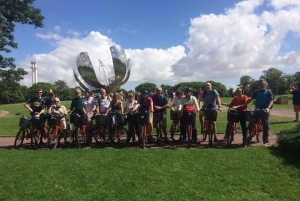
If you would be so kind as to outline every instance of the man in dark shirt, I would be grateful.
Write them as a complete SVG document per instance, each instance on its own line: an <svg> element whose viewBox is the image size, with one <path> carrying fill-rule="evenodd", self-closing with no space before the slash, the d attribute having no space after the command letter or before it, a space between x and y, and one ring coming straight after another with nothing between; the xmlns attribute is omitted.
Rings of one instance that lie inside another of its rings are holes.
<svg viewBox="0 0 300 201"><path fill-rule="evenodd" d="M29 111L32 116L35 115L40 115L44 114L45 106L45 102L43 97L42 96L42 89L38 88L36 94L36 96L28 100L24 105Z"/></svg>
<svg viewBox="0 0 300 201"><path fill-rule="evenodd" d="M292 96L293 102L294 110L296 117L297 118L293 121L297 122L299 121L299 117L300 105L300 82L298 83L297 83L296 87L292 87L290 91L291 94L293 94L293 98Z"/></svg>
<svg viewBox="0 0 300 201"><path fill-rule="evenodd" d="M76 97L72 99L71 106L68 110L67 112L69 113L71 110L73 114L74 113L81 115L83 114L83 108L82 103L84 99L81 94L81 90L80 89L76 89L75 91Z"/></svg>
<svg viewBox="0 0 300 201"><path fill-rule="evenodd" d="M54 103L54 99L55 97L53 92L50 92L49 94L49 98L47 98L45 102L45 106L47 107L47 112L49 108L53 105L54 105L55 101Z"/></svg>
<svg viewBox="0 0 300 201"><path fill-rule="evenodd" d="M165 143L169 142L168 141L166 128L167 124L166 113L166 108L168 108L169 104L168 105L168 100L166 96L162 95L162 89L161 87L157 87L156 89L156 93L153 97L153 106L154 110L153 119L153 125L157 130L158 128L158 121L157 117L162 116L163 116L162 127L163 132L165 137Z"/></svg>

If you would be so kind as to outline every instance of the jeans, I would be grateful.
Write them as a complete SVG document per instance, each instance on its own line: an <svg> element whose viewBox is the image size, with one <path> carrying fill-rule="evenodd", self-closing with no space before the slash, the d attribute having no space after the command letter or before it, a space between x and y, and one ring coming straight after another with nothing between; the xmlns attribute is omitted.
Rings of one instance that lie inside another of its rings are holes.
<svg viewBox="0 0 300 201"><path fill-rule="evenodd" d="M265 112L261 112L260 119L262 120L263 130L263 143L268 143L269 139L268 141L269 133L269 121L270 113L268 112L269 113Z"/></svg>

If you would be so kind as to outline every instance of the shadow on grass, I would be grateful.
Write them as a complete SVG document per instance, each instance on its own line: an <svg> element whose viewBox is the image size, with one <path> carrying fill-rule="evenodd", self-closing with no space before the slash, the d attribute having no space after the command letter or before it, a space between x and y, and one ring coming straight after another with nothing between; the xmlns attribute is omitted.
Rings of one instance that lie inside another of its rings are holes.
<svg viewBox="0 0 300 201"><path fill-rule="evenodd" d="M285 164L288 165L292 165L300 169L300 124L298 124L295 128L284 130L278 133L278 138L277 140L278 146L270 148L270 153L277 157L278 157L282 158Z"/></svg>
<svg viewBox="0 0 300 201"><path fill-rule="evenodd" d="M281 121L279 122L269 122L269 124L281 124L292 123L296 123L293 121Z"/></svg>

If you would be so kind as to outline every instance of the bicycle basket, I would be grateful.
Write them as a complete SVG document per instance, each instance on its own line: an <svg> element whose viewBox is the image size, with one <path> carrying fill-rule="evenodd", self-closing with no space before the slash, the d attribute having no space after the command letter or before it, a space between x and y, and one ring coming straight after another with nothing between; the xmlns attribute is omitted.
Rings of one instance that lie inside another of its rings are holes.
<svg viewBox="0 0 300 201"><path fill-rule="evenodd" d="M165 113L163 112L161 113L153 113L153 119L154 117L155 121L159 122L157 121L163 121L165 118Z"/></svg>
<svg viewBox="0 0 300 201"><path fill-rule="evenodd" d="M144 113L140 114L141 113L137 114L137 122L140 124L148 124L149 122L149 113Z"/></svg>
<svg viewBox="0 0 300 201"><path fill-rule="evenodd" d="M109 125L111 123L110 118L111 120L110 116L105 115L101 114L102 115L99 115L95 117L96 123L98 125Z"/></svg>
<svg viewBox="0 0 300 201"><path fill-rule="evenodd" d="M72 114L71 118L73 121L74 126L80 126L85 124L86 122L86 115L80 115L75 113L73 114Z"/></svg>
<svg viewBox="0 0 300 201"><path fill-rule="evenodd" d="M247 116L247 121L254 122L254 123L258 123L260 119L260 113L258 112L251 111L247 111L246 118Z"/></svg>
<svg viewBox="0 0 300 201"><path fill-rule="evenodd" d="M170 114L170 119L173 120L180 120L181 116L181 111L177 110L179 111L172 111L171 109Z"/></svg>
<svg viewBox="0 0 300 201"><path fill-rule="evenodd" d="M127 123L127 119L125 115L126 114L118 114L117 117L117 124L126 125Z"/></svg>
<svg viewBox="0 0 300 201"><path fill-rule="evenodd" d="M191 112L193 113L188 112L187 114L187 112L183 112L183 116L182 120L186 123L196 122L195 121L196 117L196 113Z"/></svg>
<svg viewBox="0 0 300 201"><path fill-rule="evenodd" d="M40 115L34 115L31 120L32 121L32 125L35 126L40 126L42 122L42 119Z"/></svg>
<svg viewBox="0 0 300 201"><path fill-rule="evenodd" d="M136 114L128 113L127 116L127 122L136 122L136 117L137 119Z"/></svg>
<svg viewBox="0 0 300 201"><path fill-rule="evenodd" d="M19 126L22 128L28 128L32 125L31 124L30 120L26 117L21 117L23 118L20 118Z"/></svg>
<svg viewBox="0 0 300 201"><path fill-rule="evenodd" d="M227 115L227 121L234 122L239 122L240 117L238 112L234 110L228 110Z"/></svg>
<svg viewBox="0 0 300 201"><path fill-rule="evenodd" d="M52 115L48 117L48 122L49 126L54 126L58 124L59 124L59 118L58 118L53 115Z"/></svg>
<svg viewBox="0 0 300 201"><path fill-rule="evenodd" d="M205 119L209 121L216 121L217 119L217 111L213 110L207 110L205 113Z"/></svg>

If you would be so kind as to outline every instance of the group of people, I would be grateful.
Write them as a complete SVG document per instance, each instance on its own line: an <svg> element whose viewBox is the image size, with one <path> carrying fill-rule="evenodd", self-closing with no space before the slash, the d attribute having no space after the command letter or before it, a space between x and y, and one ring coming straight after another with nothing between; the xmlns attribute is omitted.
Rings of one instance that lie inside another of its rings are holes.
<svg viewBox="0 0 300 201"><path fill-rule="evenodd" d="M126 94L124 105L119 93L115 92L112 96L106 94L106 90L101 88L99 98L94 98L92 91L86 90L83 98L80 88L75 90L75 96L71 103L71 107L67 110L65 106L61 105L58 97L55 97L53 93L49 93L49 97L46 101L42 96L42 89L37 89L37 95L33 98L29 99L24 105L32 115L43 115L46 108L48 114L58 115L67 114L71 112L81 115L87 115L88 129L91 129L91 120L94 114L98 115L102 114L106 115L110 112L118 112L122 114L126 112L131 113L143 113L145 110L149 112L149 141L153 140L152 129L157 127L157 119L152 117L156 115L166 114L166 111L169 106L169 102L161 87L157 87L152 97L150 97L149 92L145 90L141 91L140 97L136 97L133 93ZM269 132L269 119L270 113L273 103L273 94L271 90L267 89L267 82L261 78L258 83L258 88L249 99L243 92L243 89L237 87L236 95L228 106L237 110L240 115L240 123L242 128L243 140L243 144L246 144L247 131L246 126L246 117L247 105L255 98L255 108L267 111L261 117L263 125L263 142L267 147ZM199 112L199 118L202 132L204 127L204 120L205 112L200 108L215 108L222 111L222 106L219 94L212 86L211 82L206 82L205 88L198 97L199 101L192 94L192 89L187 87L184 91L177 90L173 99L173 103L171 107L171 111L183 111L186 105L193 105L195 112ZM164 142L168 143L167 130L167 120L166 115L161 115L164 117L162 121L162 129L164 136ZM193 131L192 138L197 143L196 122L192 122ZM140 139L141 137L139 126L136 122L129 122L133 124ZM181 133L183 142L186 138L185 126L181 126ZM218 141L216 133L216 122L213 122L214 141ZM61 124L61 129L66 130L66 120L62 117ZM66 136L63 137L66 141ZM128 128L132 128L130 125Z"/></svg>

